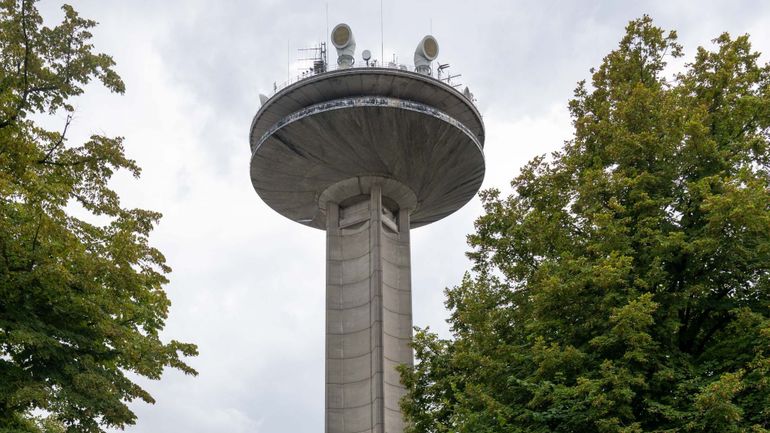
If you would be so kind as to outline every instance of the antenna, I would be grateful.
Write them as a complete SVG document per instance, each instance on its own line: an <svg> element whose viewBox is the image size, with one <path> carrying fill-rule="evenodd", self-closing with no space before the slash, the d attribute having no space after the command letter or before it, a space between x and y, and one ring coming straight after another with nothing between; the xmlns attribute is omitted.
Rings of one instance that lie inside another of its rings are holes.
<svg viewBox="0 0 770 433"><path fill-rule="evenodd" d="M381 15L381 58L384 64L384 27L383 20L384 22L383 15L383 0L381 0L381 11L380 9Z"/></svg>
<svg viewBox="0 0 770 433"><path fill-rule="evenodd" d="M441 80L454 87L456 87L460 85L461 84L452 84L451 82L454 78L458 78L462 76L462 74L458 74L452 75L451 74Z"/></svg>
<svg viewBox="0 0 770 433"><path fill-rule="evenodd" d="M329 26L329 5L327 1L326 6L326 28L325 39L326 39L325 43L328 47L329 37L330 39Z"/></svg>
<svg viewBox="0 0 770 433"><path fill-rule="evenodd" d="M314 47L306 48L300 48L297 50L301 56L297 60L301 62L312 62L310 68L306 70L303 70L303 75L315 75L321 73L326 72L327 68L326 51L326 42L320 42L320 44Z"/></svg>
<svg viewBox="0 0 770 433"><path fill-rule="evenodd" d="M355 61L354 56L356 45L354 37L351 29L346 23L341 23L332 28L331 35L332 43L336 50L338 55L337 63L339 68L348 68L353 67Z"/></svg>
<svg viewBox="0 0 770 433"><path fill-rule="evenodd" d="M440 64L440 62L437 68L437 78L440 80L442 80L442 74L445 69L449 68L450 65L448 63L444 64Z"/></svg>
<svg viewBox="0 0 770 433"><path fill-rule="evenodd" d="M288 39L287 41L287 82L291 81L290 80L290 43Z"/></svg>

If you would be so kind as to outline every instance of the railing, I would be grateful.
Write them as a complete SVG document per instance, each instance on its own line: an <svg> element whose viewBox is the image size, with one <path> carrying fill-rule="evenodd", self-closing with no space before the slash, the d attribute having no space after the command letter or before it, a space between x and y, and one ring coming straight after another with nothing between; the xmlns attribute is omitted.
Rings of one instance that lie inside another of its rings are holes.
<svg viewBox="0 0 770 433"><path fill-rule="evenodd" d="M332 65L326 64L325 70L319 72L315 69L309 68L304 72L281 83L274 82L271 97L281 90L295 83L327 72L344 69L382 68L409 71L409 66L393 62L389 62L384 65L375 60L363 65L355 65L352 67L347 67L343 68L338 65ZM462 83L456 83L452 81L460 75L449 75L442 77L442 72L439 68L437 76L429 75L425 76L444 83L455 88L462 86ZM471 93L464 95L475 104L476 100Z"/></svg>

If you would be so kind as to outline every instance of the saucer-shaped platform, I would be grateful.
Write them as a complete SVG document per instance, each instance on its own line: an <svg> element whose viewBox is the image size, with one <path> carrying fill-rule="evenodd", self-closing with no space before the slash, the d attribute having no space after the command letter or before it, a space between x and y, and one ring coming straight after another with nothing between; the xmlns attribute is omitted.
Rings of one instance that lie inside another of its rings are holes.
<svg viewBox="0 0 770 433"><path fill-rule="evenodd" d="M282 90L265 103L254 118L251 131L251 177L254 188L268 205L287 218L317 228L325 228L325 214L318 201L326 189L346 179L375 176L395 180L412 190L418 201L411 214L411 227L418 227L438 220L456 211L473 197L482 183L485 167L483 153L484 127L480 116L472 102L453 88L437 80L412 72L380 68L354 68L324 73L298 82Z"/></svg>

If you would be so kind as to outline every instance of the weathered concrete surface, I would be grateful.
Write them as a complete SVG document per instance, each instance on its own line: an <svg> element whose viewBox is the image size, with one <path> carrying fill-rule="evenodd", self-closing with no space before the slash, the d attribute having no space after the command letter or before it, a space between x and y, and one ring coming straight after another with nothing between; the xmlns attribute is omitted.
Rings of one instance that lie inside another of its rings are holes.
<svg viewBox="0 0 770 433"><path fill-rule="evenodd" d="M435 79L415 72L373 67L337 70L314 76L295 83L283 89L269 99L260 109L252 121L251 130L251 146L253 151L262 134L275 123L286 116L309 106L328 101L354 96L365 96L388 97L416 102L431 106L446 113L468 127L483 145L484 139L484 126L480 114L474 105L461 93L452 87Z"/></svg>
<svg viewBox="0 0 770 433"><path fill-rule="evenodd" d="M414 192L418 201L411 216L411 227L418 227L439 220L460 208L474 196L483 181L485 163L483 155L483 124L473 104L452 88L433 79L409 72L389 70L376 74L370 69L355 69L320 75L288 87L268 101L254 119L251 135L252 146L251 175L253 186L265 202L279 213L295 221L321 229L325 228L326 216L319 202L320 194L332 184L355 177L377 176L396 180Z"/></svg>
<svg viewBox="0 0 770 433"><path fill-rule="evenodd" d="M373 68L353 69L324 73L289 86L270 98L255 116L251 131L251 177L253 186L263 200L276 211L297 222L327 231L326 399L325 433L403 433L404 425L398 403L405 392L395 368L399 364L413 365L413 355L409 343L412 333L409 229L434 222L459 209L475 195L484 179L484 126L480 115L473 104L453 88L434 79L410 72Z"/></svg>
<svg viewBox="0 0 770 433"><path fill-rule="evenodd" d="M326 375L326 433L403 433L404 425L399 407L399 400L405 392L396 369L397 364L413 365L413 356L409 343L412 334L409 227L409 209L391 200L391 209L383 205L382 187L375 183L369 191L368 197L354 196L353 203L341 194L327 202L327 258ZM342 208L337 202L350 202Z"/></svg>

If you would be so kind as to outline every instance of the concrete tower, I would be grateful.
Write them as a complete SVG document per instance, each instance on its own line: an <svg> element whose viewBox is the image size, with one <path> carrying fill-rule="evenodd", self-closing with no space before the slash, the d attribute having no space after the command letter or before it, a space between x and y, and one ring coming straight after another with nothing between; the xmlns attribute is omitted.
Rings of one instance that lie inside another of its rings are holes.
<svg viewBox="0 0 770 433"><path fill-rule="evenodd" d="M439 220L464 206L478 190L484 177L484 124L468 92L460 93L453 87L431 76L430 62L438 53L438 44L432 36L425 37L416 49L414 73L399 65L353 67L354 39L349 27L341 23L332 31L332 41L338 52L338 69L329 70L325 67L265 98L251 125L251 179L256 192L272 208L289 219L327 232L326 283L326 433L400 433L405 429L398 403L404 392L395 366L413 363L413 354L409 344L412 334L410 230Z"/></svg>

